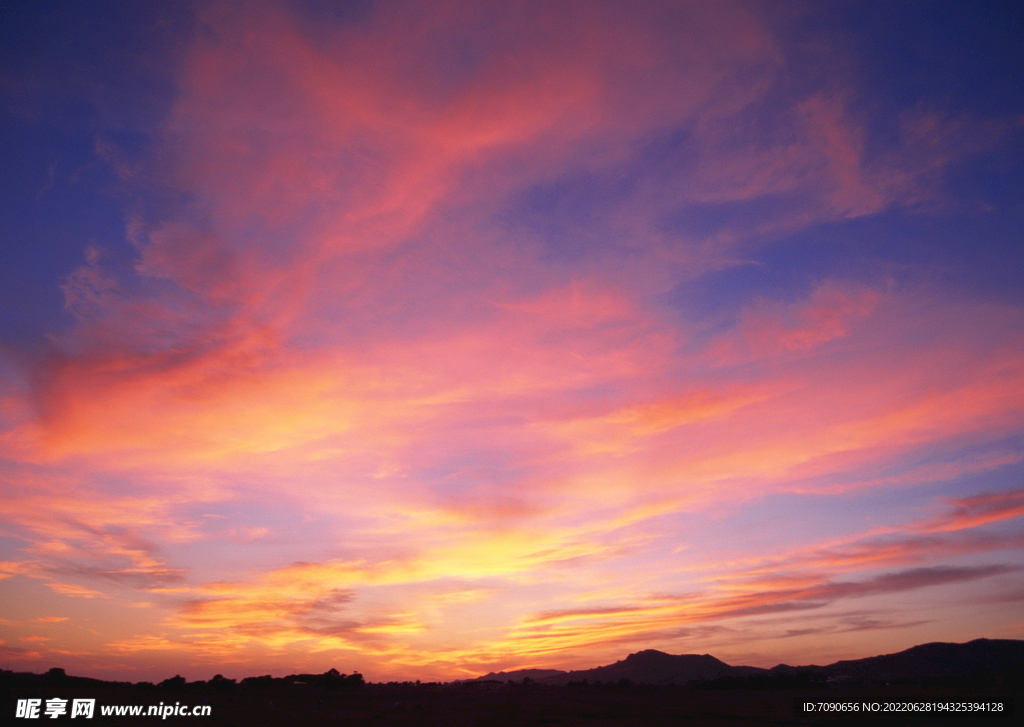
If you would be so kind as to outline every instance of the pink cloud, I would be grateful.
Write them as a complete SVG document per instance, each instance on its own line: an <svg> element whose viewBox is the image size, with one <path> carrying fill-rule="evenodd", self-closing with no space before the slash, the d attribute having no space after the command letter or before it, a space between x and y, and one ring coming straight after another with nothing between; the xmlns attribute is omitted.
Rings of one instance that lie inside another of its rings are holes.
<svg viewBox="0 0 1024 727"><path fill-rule="evenodd" d="M832 340L842 338L848 334L850 325L871 316L883 295L868 288L846 289L834 281L826 281L813 292L808 299L789 305L765 302L748 307L744 312L734 334L724 338L715 347L713 354L719 357L722 363L727 364L809 349Z"/></svg>
<svg viewBox="0 0 1024 727"><path fill-rule="evenodd" d="M944 516L920 525L919 529L924 532L951 532L1016 518L1024 514L1024 489L1001 493L988 493L975 496L949 500L954 510Z"/></svg>

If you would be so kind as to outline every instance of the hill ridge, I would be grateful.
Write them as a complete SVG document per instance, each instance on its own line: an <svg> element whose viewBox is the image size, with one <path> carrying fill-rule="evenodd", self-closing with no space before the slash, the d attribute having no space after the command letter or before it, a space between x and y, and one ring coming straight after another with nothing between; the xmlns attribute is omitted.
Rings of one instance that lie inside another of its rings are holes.
<svg viewBox="0 0 1024 727"><path fill-rule="evenodd" d="M581 670L529 669L495 672L468 681L500 680L517 682L526 679L542 684L563 685L573 682L601 682L627 680L634 683L663 684L678 684L719 679L780 676L789 674L808 673L832 680L849 680L921 679L949 677L966 677L981 671L1003 672L1024 668L1024 640L979 638L965 643L933 642L916 645L902 651L856 659L840 660L824 666L816 665L794 666L779 664L769 669L749 666L732 666L709 654L688 654L674 655L654 649L641 650L611 664Z"/></svg>

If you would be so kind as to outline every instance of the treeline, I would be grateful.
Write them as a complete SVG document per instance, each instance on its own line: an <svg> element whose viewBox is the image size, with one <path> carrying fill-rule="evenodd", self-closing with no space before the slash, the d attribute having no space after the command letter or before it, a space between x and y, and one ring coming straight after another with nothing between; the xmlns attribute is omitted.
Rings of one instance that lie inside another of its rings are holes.
<svg viewBox="0 0 1024 727"><path fill-rule="evenodd" d="M637 683L627 678L623 678L616 681L610 680L603 682L599 680L591 682L587 680L567 682L566 688L578 690L627 690L636 687L674 688L716 690L749 689L790 689L822 687L827 683L824 675L808 671L789 674L763 674L739 676L727 676L710 679L692 679L683 684L661 684Z"/></svg>
<svg viewBox="0 0 1024 727"><path fill-rule="evenodd" d="M1024 664L1006 670L978 669L965 676L892 677L861 674L854 676L830 676L820 667L808 669L789 667L777 668L765 673L690 680L684 683L653 683L622 678L617 680L570 681L562 687L545 684L526 677L521 680L476 680L447 683L411 681L373 684L374 689L454 690L487 691L507 688L601 692L617 692L661 690L704 690L708 691L809 689L864 686L898 686L996 688L1024 689ZM76 687L111 688L168 692L226 693L237 690L245 692L294 691L302 688L323 691L356 690L368 685L361 673L344 674L333 668L321 674L299 673L277 678L270 675L252 676L237 680L218 674L208 680L189 681L179 675L157 682L119 682L67 675L62 668L54 668L43 674L0 670L0 688Z"/></svg>
<svg viewBox="0 0 1024 727"><path fill-rule="evenodd" d="M347 675L333 668L321 674L294 674L279 678L270 675L247 677L239 681L227 678L219 673L208 681L198 680L189 682L184 677L177 675L157 683L143 681L135 683L129 682L113 682L83 677L68 676L62 668L54 668L41 675L0 670L0 683L7 687L33 687L52 686L75 687L97 687L104 686L175 692L204 691L227 692L237 689L249 691L265 691L286 687L306 685L325 690L351 689L364 686L363 675L357 672Z"/></svg>
<svg viewBox="0 0 1024 727"><path fill-rule="evenodd" d="M269 675L254 677L247 677L241 680L239 687L251 689L268 689L278 685L312 685L331 690L343 688L351 688L360 687L365 684L364 677L358 672L347 675L333 668L322 674L295 674L280 678L275 678ZM217 679L216 675L211 682Z"/></svg>
<svg viewBox="0 0 1024 727"><path fill-rule="evenodd" d="M867 674L854 677L830 677L819 668L805 670L794 668L758 674L725 676L713 678L692 679L682 683L650 683L623 678L616 680L580 680L566 682L565 688L572 691L607 692L638 690L694 690L717 691L746 690L785 690L882 686L1001 688L1024 689L1024 666L1001 671L980 669L961 677L873 677ZM520 687L561 689L526 677L521 680L480 680L462 683L482 689L494 689Z"/></svg>
<svg viewBox="0 0 1024 727"><path fill-rule="evenodd" d="M627 677L616 680L590 680L586 679L567 682L564 686L567 690L610 692L636 689L649 690L670 690L693 689L719 690L738 689L790 689L819 687L826 685L826 677L821 674L808 671L784 674L771 674L721 677L710 679L693 679L683 683L661 683L635 682ZM548 689L559 689L563 687L538 682L529 677L525 677L521 680L479 680L463 682L463 686L487 688L514 687L534 687Z"/></svg>

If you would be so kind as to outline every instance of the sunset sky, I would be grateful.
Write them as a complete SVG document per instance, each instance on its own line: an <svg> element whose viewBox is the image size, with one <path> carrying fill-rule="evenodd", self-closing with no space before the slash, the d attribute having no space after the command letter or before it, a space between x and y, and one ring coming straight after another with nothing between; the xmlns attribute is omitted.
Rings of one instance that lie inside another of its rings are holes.
<svg viewBox="0 0 1024 727"><path fill-rule="evenodd" d="M1018 2L443 1L33 2L0 9L0 206L0 668L133 680L359 670L370 680L451 680L518 668L591 668L643 649L712 654L731 664L823 663L901 650L921 642L1024 637L1024 12Z"/></svg>

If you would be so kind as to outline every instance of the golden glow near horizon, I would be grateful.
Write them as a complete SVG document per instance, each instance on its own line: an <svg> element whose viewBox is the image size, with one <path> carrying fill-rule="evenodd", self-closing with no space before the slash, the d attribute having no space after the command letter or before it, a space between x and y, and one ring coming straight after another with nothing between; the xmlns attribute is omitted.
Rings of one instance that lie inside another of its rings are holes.
<svg viewBox="0 0 1024 727"><path fill-rule="evenodd" d="M31 339L14 336L0 350L0 475L3 485L1 573L3 667L134 679L359 670L370 679L452 679L517 668L589 668L643 649L712 654L732 664L818 663L899 650L924 641L1024 637L1018 610L1024 539L1024 306L1017 295L952 280L963 249L930 220L1000 214L996 203L955 198L954 175L1020 141L1019 118L893 98L874 88L852 26L812 29L821 18L774 20L774 7L758 3L379 3L350 16L310 17L291 3L196 3L166 53L167 84L133 138L110 120L89 142L123 214L124 241L82 232L80 262L46 280L64 299L63 323L40 319ZM58 163L54 185L81 188ZM807 32L850 41L807 45Z"/></svg>

